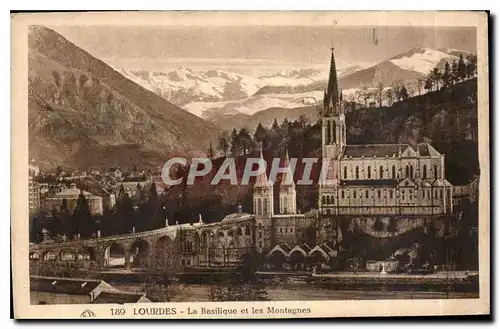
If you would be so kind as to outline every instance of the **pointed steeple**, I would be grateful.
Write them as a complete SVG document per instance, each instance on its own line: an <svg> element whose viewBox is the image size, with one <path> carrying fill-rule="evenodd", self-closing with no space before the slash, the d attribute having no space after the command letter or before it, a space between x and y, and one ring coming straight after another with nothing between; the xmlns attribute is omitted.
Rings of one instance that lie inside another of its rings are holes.
<svg viewBox="0 0 500 329"><path fill-rule="evenodd" d="M256 187L272 186L268 179L266 171L264 171L264 172L258 175L256 179L255 186ZM260 149L260 159L263 160L262 146Z"/></svg>
<svg viewBox="0 0 500 329"><path fill-rule="evenodd" d="M337 104L338 100L338 88L337 77L335 61L334 52L334 48L331 48L332 53L331 54L331 60L329 78L328 85L326 93L325 104Z"/></svg>
<svg viewBox="0 0 500 329"><path fill-rule="evenodd" d="M289 186L294 185L293 177L293 173L291 171L289 157L288 152L288 148L286 148L285 152L285 157L283 167L288 169L283 173L282 177L281 186ZM290 182L288 182L288 176L290 176Z"/></svg>

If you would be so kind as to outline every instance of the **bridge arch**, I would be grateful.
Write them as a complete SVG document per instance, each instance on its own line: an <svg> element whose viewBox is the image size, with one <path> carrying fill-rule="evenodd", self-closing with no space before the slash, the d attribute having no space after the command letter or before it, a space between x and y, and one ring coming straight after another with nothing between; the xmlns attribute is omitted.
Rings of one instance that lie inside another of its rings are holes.
<svg viewBox="0 0 500 329"><path fill-rule="evenodd" d="M81 246L76 252L76 258L77 260L90 261L96 261L96 252L94 248L85 246Z"/></svg>
<svg viewBox="0 0 500 329"><path fill-rule="evenodd" d="M147 267L148 263L148 256L150 249L150 243L143 239L139 238L134 240L130 246L128 252L130 258L130 262L132 266L143 267Z"/></svg>
<svg viewBox="0 0 500 329"><path fill-rule="evenodd" d="M74 250L67 248L63 249L59 252L59 259L64 262L67 261L75 261L77 258L77 254Z"/></svg>
<svg viewBox="0 0 500 329"><path fill-rule="evenodd" d="M50 249L45 251L42 254L42 260L45 261L56 261L57 259L57 253Z"/></svg>
<svg viewBox="0 0 500 329"><path fill-rule="evenodd" d="M113 241L106 246L104 250L104 266L107 267L120 268L124 268L127 264L127 249L121 244L115 241Z"/></svg>

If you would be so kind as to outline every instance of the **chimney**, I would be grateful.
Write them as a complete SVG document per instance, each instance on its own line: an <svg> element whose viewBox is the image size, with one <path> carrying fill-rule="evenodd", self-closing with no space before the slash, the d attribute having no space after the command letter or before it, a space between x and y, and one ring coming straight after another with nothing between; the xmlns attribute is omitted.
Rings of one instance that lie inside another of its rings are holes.
<svg viewBox="0 0 500 329"><path fill-rule="evenodd" d="M101 236L101 232L98 228L97 233L97 237L100 238Z"/></svg>

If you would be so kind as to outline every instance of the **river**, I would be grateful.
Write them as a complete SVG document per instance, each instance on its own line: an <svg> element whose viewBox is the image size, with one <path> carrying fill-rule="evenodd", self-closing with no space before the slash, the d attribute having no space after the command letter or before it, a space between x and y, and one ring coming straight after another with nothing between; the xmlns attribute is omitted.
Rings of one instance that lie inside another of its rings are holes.
<svg viewBox="0 0 500 329"><path fill-rule="evenodd" d="M340 289L338 290L308 283L288 284L283 285L266 283L262 285L263 290L267 293L267 299L274 301L283 301L298 300L302 301L315 300L359 300L382 299L448 299L479 298L479 292L441 291L421 291L399 290L397 291L385 289L371 290ZM210 283L202 284L191 284L173 283L168 289L172 297L171 302L205 302L210 301L209 296L211 288L215 285ZM115 287L119 289L131 291L143 291L141 284L129 283L110 283Z"/></svg>

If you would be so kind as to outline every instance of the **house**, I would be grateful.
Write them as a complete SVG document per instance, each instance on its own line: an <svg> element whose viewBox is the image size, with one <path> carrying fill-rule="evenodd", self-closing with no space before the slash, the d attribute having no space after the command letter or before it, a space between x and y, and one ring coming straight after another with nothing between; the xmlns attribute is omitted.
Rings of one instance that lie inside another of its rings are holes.
<svg viewBox="0 0 500 329"><path fill-rule="evenodd" d="M94 302L97 296L104 291L112 292L118 290L102 280L83 279L75 278L49 277L43 276L30 276L30 300L32 305L47 304L86 304Z"/></svg>
<svg viewBox="0 0 500 329"><path fill-rule="evenodd" d="M116 304L135 303L147 303L152 301L147 298L145 292L139 292L117 291L103 291L94 299L93 303L98 304L112 303Z"/></svg>
<svg viewBox="0 0 500 329"><path fill-rule="evenodd" d="M55 196L46 198L45 203L45 208L49 210L53 209L53 207L59 208L64 200L66 200L69 210L72 211L75 209L80 194L84 195L88 202L90 210L92 214L103 214L103 197L96 195L86 191L81 190L77 188L75 183L71 183L69 188L58 193Z"/></svg>

